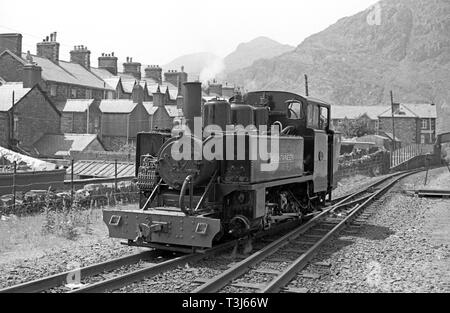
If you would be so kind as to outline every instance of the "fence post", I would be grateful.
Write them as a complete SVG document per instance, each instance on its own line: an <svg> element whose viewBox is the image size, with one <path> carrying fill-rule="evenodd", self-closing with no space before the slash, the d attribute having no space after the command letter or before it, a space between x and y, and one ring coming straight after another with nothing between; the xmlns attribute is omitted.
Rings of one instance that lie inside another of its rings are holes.
<svg viewBox="0 0 450 313"><path fill-rule="evenodd" d="M17 163L15 160L13 163L13 174L12 185L13 203L13 210L14 214L16 214L15 210L16 200L16 177L17 167Z"/></svg>
<svg viewBox="0 0 450 313"><path fill-rule="evenodd" d="M74 160L72 157L71 162L71 202L73 205L74 195Z"/></svg>
<svg viewBox="0 0 450 313"><path fill-rule="evenodd" d="M115 181L115 192L116 194L118 190L117 185L117 158L115 161L115 175L114 173Z"/></svg>

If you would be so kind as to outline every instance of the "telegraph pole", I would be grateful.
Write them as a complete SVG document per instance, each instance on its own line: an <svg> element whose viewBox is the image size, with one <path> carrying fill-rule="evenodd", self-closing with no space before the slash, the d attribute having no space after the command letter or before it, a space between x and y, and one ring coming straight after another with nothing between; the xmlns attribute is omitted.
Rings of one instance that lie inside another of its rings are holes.
<svg viewBox="0 0 450 313"><path fill-rule="evenodd" d="M309 91L308 82L308 78L307 74L304 75L305 79L305 95L308 96L309 96Z"/></svg>
<svg viewBox="0 0 450 313"><path fill-rule="evenodd" d="M395 120L394 103L393 94L392 90L390 91L391 103L392 121L393 140L393 146L394 152L396 149L396 145L395 128Z"/></svg>

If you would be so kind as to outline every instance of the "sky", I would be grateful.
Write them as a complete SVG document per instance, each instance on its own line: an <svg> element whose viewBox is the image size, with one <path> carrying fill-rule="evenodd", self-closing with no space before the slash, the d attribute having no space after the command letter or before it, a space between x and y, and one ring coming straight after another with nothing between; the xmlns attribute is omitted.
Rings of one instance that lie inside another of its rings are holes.
<svg viewBox="0 0 450 313"><path fill-rule="evenodd" d="M19 32L23 34L23 51L30 50L31 54L36 54L36 44L52 32L57 31L57 40L60 44L60 59L69 60L69 52L75 44L87 46L91 52L91 64L96 66L98 56L103 52L109 53L114 52L121 64L128 56L143 64L154 64L163 65L182 55L206 51L224 57L235 49L239 43L249 41L259 36L266 36L282 43L297 46L307 37L324 29L341 18L355 14L373 5L377 0L215 0L120 0L72 0L6 1L0 0L0 33Z"/></svg>

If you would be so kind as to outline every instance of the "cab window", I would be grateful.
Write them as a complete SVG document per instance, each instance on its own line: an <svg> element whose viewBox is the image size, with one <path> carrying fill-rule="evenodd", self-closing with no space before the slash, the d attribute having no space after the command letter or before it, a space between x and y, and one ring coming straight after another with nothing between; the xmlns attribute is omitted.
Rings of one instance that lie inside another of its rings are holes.
<svg viewBox="0 0 450 313"><path fill-rule="evenodd" d="M319 125L319 129L325 130L328 129L329 113L329 109L325 107L320 107Z"/></svg>
<svg viewBox="0 0 450 313"><path fill-rule="evenodd" d="M303 107L302 103L298 102L291 102L288 106L288 118L291 119L297 120L299 119L303 119Z"/></svg>
<svg viewBox="0 0 450 313"><path fill-rule="evenodd" d="M307 111L308 117L308 127L317 129L318 127L319 129L319 108L317 105L313 104L308 104L308 113Z"/></svg>

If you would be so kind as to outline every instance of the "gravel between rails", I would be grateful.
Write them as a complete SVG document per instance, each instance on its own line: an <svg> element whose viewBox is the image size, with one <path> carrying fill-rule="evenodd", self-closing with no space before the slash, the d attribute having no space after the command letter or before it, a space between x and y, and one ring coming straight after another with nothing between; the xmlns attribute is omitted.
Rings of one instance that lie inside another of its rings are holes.
<svg viewBox="0 0 450 313"><path fill-rule="evenodd" d="M322 247L318 254L304 271L319 274L321 277L309 278L298 275L290 286L304 289L310 292L450 292L450 200L421 198L406 194L403 190L410 190L411 186L423 188L424 173L419 173L406 179L389 194L376 204L376 210L356 233L346 232L340 233ZM450 175L447 168L430 171L431 182L450 182ZM330 266L317 266L318 261Z"/></svg>

